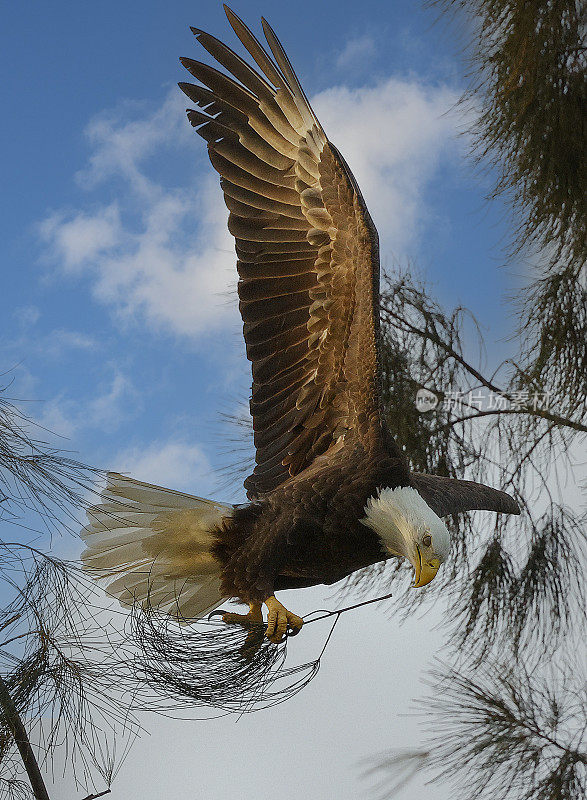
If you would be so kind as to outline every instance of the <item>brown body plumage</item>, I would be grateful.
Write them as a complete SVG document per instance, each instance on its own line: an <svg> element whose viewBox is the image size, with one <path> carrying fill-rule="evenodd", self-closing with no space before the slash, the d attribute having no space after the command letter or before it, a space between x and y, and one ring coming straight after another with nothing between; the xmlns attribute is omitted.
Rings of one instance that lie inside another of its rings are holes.
<svg viewBox="0 0 587 800"><path fill-rule="evenodd" d="M223 595L238 597L248 602L262 601L276 590L336 582L356 570L383 559L386 555L375 532L361 523L368 498L374 495L379 487L409 485L409 472L403 459L391 456L381 447L377 451L365 447L361 441L353 446L348 444L335 454L329 453L317 459L303 474L290 479L258 502L236 509L234 515L219 528L214 552L223 565L222 579Z"/></svg>

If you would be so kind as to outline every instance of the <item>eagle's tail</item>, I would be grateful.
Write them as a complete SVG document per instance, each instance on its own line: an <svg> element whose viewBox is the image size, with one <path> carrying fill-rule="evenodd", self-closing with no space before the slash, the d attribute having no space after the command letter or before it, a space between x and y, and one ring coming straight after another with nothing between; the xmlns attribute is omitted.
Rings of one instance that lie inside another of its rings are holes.
<svg viewBox="0 0 587 800"><path fill-rule="evenodd" d="M211 531L233 512L232 506L147 484L116 473L108 473L106 486L101 494L101 501L87 510L89 524L81 531L87 547L82 555L83 566L99 580L107 581L106 591L126 606L137 604L161 610L186 621L197 619L218 606L223 600L220 585L221 566L211 553L214 538Z"/></svg>

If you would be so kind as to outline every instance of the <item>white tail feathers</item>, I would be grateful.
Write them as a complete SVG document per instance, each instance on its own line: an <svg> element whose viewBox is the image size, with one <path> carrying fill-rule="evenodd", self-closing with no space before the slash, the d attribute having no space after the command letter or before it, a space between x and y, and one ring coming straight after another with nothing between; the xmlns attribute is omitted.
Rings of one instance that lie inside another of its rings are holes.
<svg viewBox="0 0 587 800"><path fill-rule="evenodd" d="M89 524L80 532L87 546L81 557L84 567L97 578L108 581L106 591L127 607L136 604L156 608L186 621L196 619L218 606L223 600L220 588L220 565L210 552L213 541L211 530L232 513L234 507L138 481L115 473L108 473L106 486L101 495L102 502L87 510Z"/></svg>

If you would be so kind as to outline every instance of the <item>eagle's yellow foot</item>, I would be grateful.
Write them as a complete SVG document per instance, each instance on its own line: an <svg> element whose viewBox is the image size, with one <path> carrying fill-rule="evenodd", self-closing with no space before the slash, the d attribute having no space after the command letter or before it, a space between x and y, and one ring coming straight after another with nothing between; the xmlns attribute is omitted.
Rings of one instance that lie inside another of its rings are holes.
<svg viewBox="0 0 587 800"><path fill-rule="evenodd" d="M268 623L266 631L266 635L269 640L274 643L279 643L283 641L288 626L294 630L297 634L303 625L303 619L295 614L287 610L274 596L271 596L264 601L268 609Z"/></svg>
<svg viewBox="0 0 587 800"><path fill-rule="evenodd" d="M261 605L260 603L249 603L249 612L246 614L242 614L227 612L222 615L223 622L228 623L236 623L246 626L261 623L263 623L263 617Z"/></svg>

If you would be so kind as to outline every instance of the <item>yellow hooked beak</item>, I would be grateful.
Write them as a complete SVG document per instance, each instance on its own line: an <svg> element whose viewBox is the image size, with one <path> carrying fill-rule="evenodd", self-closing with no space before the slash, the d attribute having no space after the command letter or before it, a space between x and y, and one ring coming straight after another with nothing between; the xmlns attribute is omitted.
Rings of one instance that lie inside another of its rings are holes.
<svg viewBox="0 0 587 800"><path fill-rule="evenodd" d="M440 566L440 559L433 557L427 561L423 561L420 549L416 543L417 556L412 563L414 570L414 587L419 588L424 587L432 581L436 575Z"/></svg>

